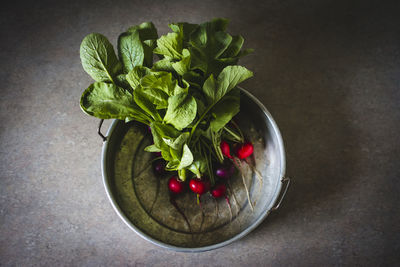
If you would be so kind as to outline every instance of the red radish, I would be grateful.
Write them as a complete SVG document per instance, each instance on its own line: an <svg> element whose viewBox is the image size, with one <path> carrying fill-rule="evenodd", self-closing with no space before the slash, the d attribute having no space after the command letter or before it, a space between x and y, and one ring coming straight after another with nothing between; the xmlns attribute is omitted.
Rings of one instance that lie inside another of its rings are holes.
<svg viewBox="0 0 400 267"><path fill-rule="evenodd" d="M154 172L159 175L164 175L166 172L165 168L166 166L166 161L164 159L160 159L156 161L155 161L153 165Z"/></svg>
<svg viewBox="0 0 400 267"><path fill-rule="evenodd" d="M230 148L229 144L225 141L221 141L220 146L221 150L223 155L231 159L233 158L230 153Z"/></svg>
<svg viewBox="0 0 400 267"><path fill-rule="evenodd" d="M223 184L219 184L217 185L211 190L211 194L214 198L218 198L224 196L225 196L226 190L226 186Z"/></svg>
<svg viewBox="0 0 400 267"><path fill-rule="evenodd" d="M169 181L168 186L170 191L173 193L178 194L183 192L184 190L184 183L179 180L177 176L174 176L169 179Z"/></svg>
<svg viewBox="0 0 400 267"><path fill-rule="evenodd" d="M254 148L252 143L250 142L246 142L246 143L239 145L236 151L236 154L239 159L244 159L248 157L253 154Z"/></svg>
<svg viewBox="0 0 400 267"><path fill-rule="evenodd" d="M225 184L224 184L220 183L222 184L218 184L211 190L211 194L214 198L218 198L223 197L225 198L228 205L230 211L231 219L232 220L233 215L231 206L229 200L229 199L226 195L226 188Z"/></svg>
<svg viewBox="0 0 400 267"><path fill-rule="evenodd" d="M162 156L161 152L153 152L153 155L156 157L162 157Z"/></svg>
<svg viewBox="0 0 400 267"><path fill-rule="evenodd" d="M226 179L230 178L233 174L235 170L233 165L221 165L221 166L217 168L215 172L216 176L220 177L221 178Z"/></svg>
<svg viewBox="0 0 400 267"><path fill-rule="evenodd" d="M189 185L190 189L195 193L199 195L201 195L205 193L210 190L210 185L209 181L203 180L201 180L196 178L190 180Z"/></svg>

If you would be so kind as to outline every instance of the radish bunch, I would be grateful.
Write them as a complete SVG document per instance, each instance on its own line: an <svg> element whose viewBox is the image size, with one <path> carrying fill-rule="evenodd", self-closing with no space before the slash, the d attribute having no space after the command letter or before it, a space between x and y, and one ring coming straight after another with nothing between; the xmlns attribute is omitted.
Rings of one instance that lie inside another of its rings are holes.
<svg viewBox="0 0 400 267"><path fill-rule="evenodd" d="M241 162L244 161L254 170L254 166L250 163L249 158L253 155L254 147L252 143L248 141L240 143L231 143L231 144L224 140L220 141L220 148L223 155L226 159L222 164L214 163L215 169L215 180L213 185L211 185L210 180L207 176L197 177L190 179L189 184L188 183L190 191L197 195L198 203L200 203L200 197L209 192L214 199L225 198L232 214L231 206L227 194L227 183L235 172L235 169L239 170L243 179L243 183L245 188L250 206L253 209L248 190L241 167ZM168 187L171 193L175 195L185 192L185 184L178 176L174 176L169 179Z"/></svg>
<svg viewBox="0 0 400 267"><path fill-rule="evenodd" d="M244 187L245 187L246 192L249 204L252 210L255 210L251 201L249 192L245 179L244 175L241 168L241 160L244 160L252 170L256 172L257 175L259 175L262 182L262 177L261 177L258 172L249 160L249 157L253 154L254 150L254 147L252 143L248 141L240 143L234 143L233 145L235 153L233 156L231 153L231 147L228 142L222 140L220 146L222 154L227 158L230 159L235 166L240 171Z"/></svg>
<svg viewBox="0 0 400 267"><path fill-rule="evenodd" d="M252 49L242 49L244 38L240 35L231 36L227 31L228 19L216 18L199 24L181 22L168 24L172 32L159 36L153 23L147 22L131 26L119 35L115 54L113 44L103 34L95 33L87 35L82 41L80 48L80 56L83 68L95 81L84 90L80 102L81 109L89 115L102 119L118 119L127 122L135 121L145 125L144 133L151 137L152 143L143 150L154 154L154 158L148 166L153 165L154 176L161 178L169 176L168 185L171 197L171 203L178 208L174 199L190 189L197 197L200 204L200 197L209 194L216 199L224 197L228 200L229 179L237 168L241 174L240 164L242 160L250 165L248 159L253 153L253 144L245 141L243 134L233 118L239 113L242 93L238 85L253 76L253 72L238 64L238 59L252 52ZM159 192L160 179L157 179L157 192Z"/></svg>

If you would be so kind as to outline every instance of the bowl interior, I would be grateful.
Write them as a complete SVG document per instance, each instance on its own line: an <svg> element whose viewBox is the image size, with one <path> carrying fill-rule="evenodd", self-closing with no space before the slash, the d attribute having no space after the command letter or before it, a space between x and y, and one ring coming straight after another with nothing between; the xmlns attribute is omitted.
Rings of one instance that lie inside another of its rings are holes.
<svg viewBox="0 0 400 267"><path fill-rule="evenodd" d="M238 171L229 181L228 186L229 208L226 198L215 200L208 194L201 196L201 207L196 203L196 194L188 193L175 199L177 207L171 204L167 185L168 179L172 174L159 177L154 174L151 163L154 156L142 149L151 144L151 136L143 125L138 123L126 123L116 120L109 131L108 140L103 151L103 171L106 187L111 200L123 219L127 222L129 226L144 237L162 246L173 248L199 248L216 245L233 239L249 231L262 221L277 199L281 186L281 180L284 169L284 160L283 149L278 130L272 119L254 99L242 91L241 104L241 110L235 119L247 138L254 143L254 159L252 163L262 176L262 180L245 162L241 163L244 180L250 192L250 198L254 206L254 211L250 208L242 176Z"/></svg>

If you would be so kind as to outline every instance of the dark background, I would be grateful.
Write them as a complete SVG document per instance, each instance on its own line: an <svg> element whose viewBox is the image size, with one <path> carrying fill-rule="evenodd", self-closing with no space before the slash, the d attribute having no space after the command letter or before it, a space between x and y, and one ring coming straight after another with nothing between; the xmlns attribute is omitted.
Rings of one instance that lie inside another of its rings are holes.
<svg viewBox="0 0 400 267"><path fill-rule="evenodd" d="M65 265L106 266L115 265L196 266L200 265L235 266L392 266L399 264L400 242L399 183L400 123L400 5L398 1L163 1L10 1L1 5L0 17L0 265ZM79 108L80 95L92 80L82 69L79 57L79 45L84 36L92 32L102 32L115 45L118 34L130 26L152 20L163 35L167 32L167 23L181 21L200 23L215 17L225 17L231 20L228 32L244 35L246 48L255 48L255 53L243 59L241 64L254 71L256 76L243 85L264 103L276 120L281 130L287 153L287 172L293 182L281 207L247 237L224 248L200 254L182 254L159 248L143 240L125 226L112 209L102 185L100 167L101 140L96 133L98 120L86 116Z"/></svg>

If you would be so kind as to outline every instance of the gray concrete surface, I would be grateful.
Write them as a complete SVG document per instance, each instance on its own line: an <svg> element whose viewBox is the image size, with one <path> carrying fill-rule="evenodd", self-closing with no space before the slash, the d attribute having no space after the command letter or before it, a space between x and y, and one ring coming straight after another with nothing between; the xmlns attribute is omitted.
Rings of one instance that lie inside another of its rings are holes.
<svg viewBox="0 0 400 267"><path fill-rule="evenodd" d="M398 266L400 251L399 177L400 127L400 4L381 1L148 1L11 1L2 4L0 12L0 123L0 266L128 266L385 266ZM167 31L166 23L174 21L202 22L214 17L231 18L230 32L244 34L247 46L257 51L240 62L255 72L255 77L244 85L270 109L281 129L286 146L288 173L293 179L293 183L281 208L252 233L242 240L219 250L198 254L183 254L161 249L143 240L125 226L112 209L102 185L100 167L101 139L96 135L97 120L82 113L79 108L80 94L92 81L80 65L79 46L83 37L90 32L102 32L115 44L119 33L131 25L152 20L163 34Z"/></svg>

